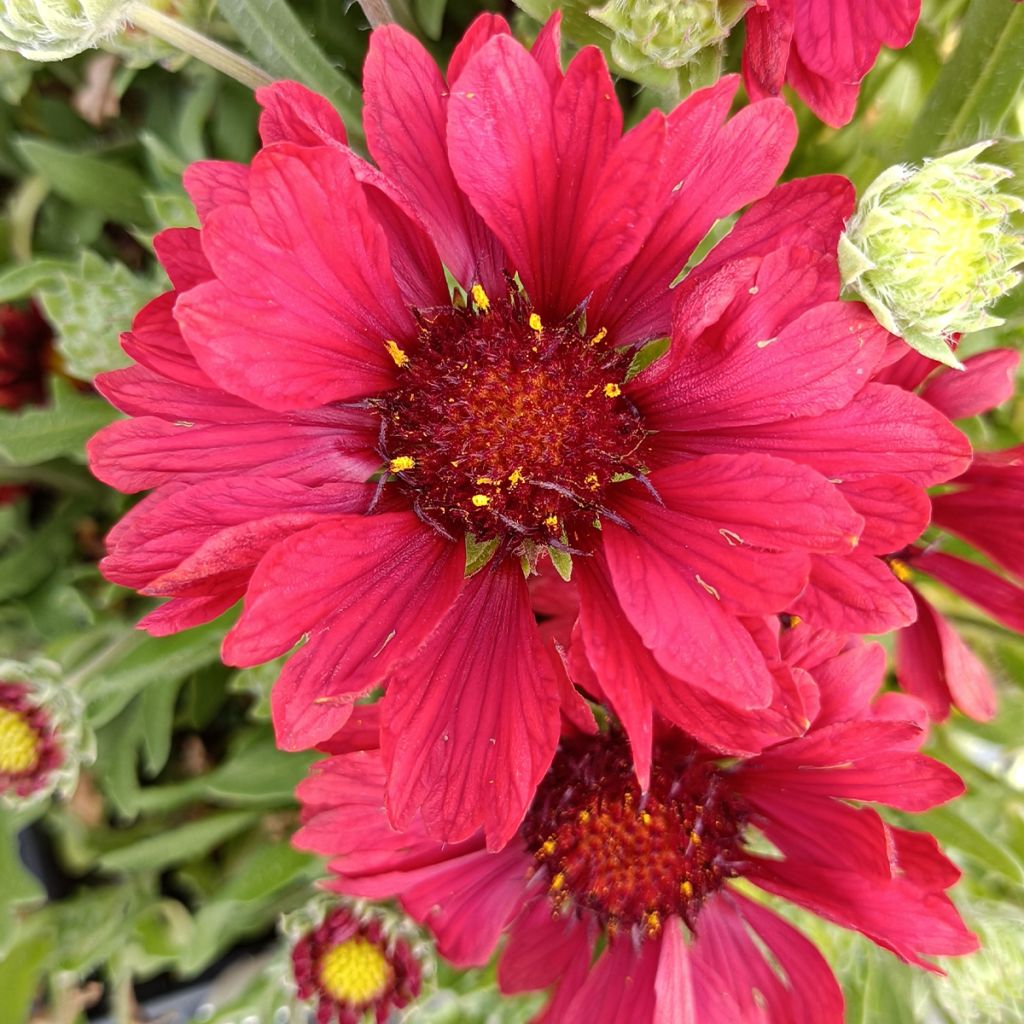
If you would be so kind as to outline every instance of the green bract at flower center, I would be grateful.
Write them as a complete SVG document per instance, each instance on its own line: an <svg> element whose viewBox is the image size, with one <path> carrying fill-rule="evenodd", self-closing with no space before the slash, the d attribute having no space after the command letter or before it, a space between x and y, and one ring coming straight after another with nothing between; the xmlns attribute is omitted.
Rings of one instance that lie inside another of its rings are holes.
<svg viewBox="0 0 1024 1024"><path fill-rule="evenodd" d="M620 733L605 736L582 737L564 741L521 829L528 848L549 873L549 895L558 912L590 911L611 934L627 928L637 937L657 935L669 916L679 916L692 927L703 902L733 876L743 861L742 832L748 815L739 801L729 793L727 782L716 762L682 737L657 746L648 793L641 794L628 745Z"/></svg>
<svg viewBox="0 0 1024 1024"><path fill-rule="evenodd" d="M400 385L374 403L382 418L379 450L397 486L409 495L419 516L452 539L468 533L481 542L499 539L510 552L528 543L561 545L572 550L588 550L594 541L595 519L606 513L605 494L614 480L641 472L645 433L639 414L621 391L633 354L612 348L605 330L581 331L579 314L557 323L543 323L520 292L511 287L507 297L492 302L477 285L470 307L449 306L419 311L420 332L415 349L405 352L392 341L386 344L400 370Z"/></svg>

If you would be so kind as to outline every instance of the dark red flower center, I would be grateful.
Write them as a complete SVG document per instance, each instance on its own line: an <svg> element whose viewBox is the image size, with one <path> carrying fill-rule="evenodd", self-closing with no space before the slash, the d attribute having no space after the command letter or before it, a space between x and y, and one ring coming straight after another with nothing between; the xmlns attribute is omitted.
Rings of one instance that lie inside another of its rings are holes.
<svg viewBox="0 0 1024 1024"><path fill-rule="evenodd" d="M638 413L621 391L633 354L610 346L606 331L581 329L581 316L544 324L518 289L511 287L506 298L492 301L477 287L469 307L445 306L418 312L420 331L416 348L406 352L390 341L387 346L400 370L400 385L375 403L382 417L380 454L422 518L453 538L467 532L482 542L498 538L587 549L592 543L595 519L605 512L605 495L612 481L641 473L645 432Z"/></svg>
<svg viewBox="0 0 1024 1024"><path fill-rule="evenodd" d="M685 739L657 744L649 791L643 795L635 778L630 750L620 733L564 741L524 822L522 833L530 850L549 873L549 894L558 911L590 910L613 935L622 927L640 935L657 935L668 916L676 915L692 926L703 902L737 872L743 861L742 832L747 816L741 802L729 792L727 778L715 760Z"/></svg>

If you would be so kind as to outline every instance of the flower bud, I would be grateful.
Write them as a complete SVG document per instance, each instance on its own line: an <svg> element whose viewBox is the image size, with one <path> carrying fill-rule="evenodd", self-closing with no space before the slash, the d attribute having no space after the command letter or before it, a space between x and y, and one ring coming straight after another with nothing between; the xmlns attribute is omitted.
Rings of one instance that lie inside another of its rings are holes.
<svg viewBox="0 0 1024 1024"><path fill-rule="evenodd" d="M610 0L602 6L590 8L590 16L614 32L611 44L611 53L617 63L627 72L641 71L653 65L664 69L680 68L689 63L705 48L721 45L736 23L750 7L752 0Z"/></svg>
<svg viewBox="0 0 1024 1024"><path fill-rule="evenodd" d="M96 46L116 34L125 25L132 0L4 0L0 13L0 48L17 50L22 56L39 61L61 60Z"/></svg>
<svg viewBox="0 0 1024 1024"><path fill-rule="evenodd" d="M358 903L327 903L317 900L284 921L284 929L292 941L291 962L298 996L314 1013L318 1024L355 1024L364 1020L386 1020L392 1010L404 1007L420 994L424 970L422 942L417 942L417 934L407 922L397 920L393 914Z"/></svg>
<svg viewBox="0 0 1024 1024"><path fill-rule="evenodd" d="M83 737L83 711L79 697L59 683L59 666L39 659L28 665L0 659L0 802L15 807L43 799L56 791L65 796L74 788L80 762L92 758Z"/></svg>
<svg viewBox="0 0 1024 1024"><path fill-rule="evenodd" d="M920 169L898 164L885 172L867 189L839 242L839 262L845 288L863 300L886 329L903 337L915 350L950 366L961 367L949 345L955 335L1002 324L1002 320L990 314L991 306L1019 282L1022 274L1014 269L1024 261L1024 238L1011 226L1011 214L1024 208L1023 199L999 191L999 183L1013 174L1000 166L975 162L975 157L993 143L986 141L940 158L925 161Z"/></svg>

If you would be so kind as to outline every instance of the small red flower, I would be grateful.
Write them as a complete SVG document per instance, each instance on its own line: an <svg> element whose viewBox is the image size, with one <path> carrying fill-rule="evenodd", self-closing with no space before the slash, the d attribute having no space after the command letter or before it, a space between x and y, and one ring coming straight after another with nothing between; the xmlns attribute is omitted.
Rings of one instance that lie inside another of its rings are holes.
<svg viewBox="0 0 1024 1024"><path fill-rule="evenodd" d="M920 14L920 0L758 0L746 16L747 35L743 58L744 81L752 99L778 95L784 83L789 83L819 118L836 128L848 123L854 114L861 80L873 66L882 45L898 49L909 43Z"/></svg>
<svg viewBox="0 0 1024 1024"><path fill-rule="evenodd" d="M317 1024L359 1024L370 1017L382 1024L390 1019L393 1010L404 1007L419 995L422 982L420 965L409 945L401 938L388 937L382 924L374 918L362 919L344 907L333 907L319 925L299 938L292 951L293 971L299 997L313 1005Z"/></svg>
<svg viewBox="0 0 1024 1024"><path fill-rule="evenodd" d="M56 775L64 765L66 758L55 727L45 707L34 701L32 688L24 683L0 681L0 796L22 800L53 787Z"/></svg>
<svg viewBox="0 0 1024 1024"><path fill-rule="evenodd" d="M627 131L600 51L587 47L562 71L555 18L528 53L498 17L482 16L455 51L445 80L418 42L394 26L374 32L364 75L366 132L375 167L348 150L340 119L325 101L293 83L261 90L263 147L250 166L203 162L185 175L203 228L163 232L155 244L176 288L140 312L123 345L139 365L101 376L97 386L129 416L94 437L89 450L96 475L125 492L156 488L110 533L104 571L113 581L171 600L143 621L152 632L172 632L212 618L244 596L244 612L223 647L227 662L247 666L284 654L305 638L278 681L273 700L278 743L289 749L312 746L336 732L368 689L386 685L382 722L390 817L400 827L418 813L436 837L459 842L483 825L494 848L514 835L558 742L561 709L579 715L579 699L537 632L524 573L572 562L579 583L582 633L597 679L629 731L642 780L649 770L652 708L692 731L703 722L684 710L706 692L732 712L760 712L777 704L779 680L744 618L786 611L807 583L812 554L846 557L879 512L861 493L881 473L912 493L964 470L967 441L916 395L868 382L889 341L864 306L839 301L835 246L853 201L848 181L824 176L770 190L793 145L793 116L779 100L764 100L727 119L737 82L729 78ZM675 686L634 701L601 650L625 620ZM716 219L767 193L678 289L669 286ZM634 359L647 343L671 336L670 352L636 376Z"/></svg>
<svg viewBox="0 0 1024 1024"><path fill-rule="evenodd" d="M485 963L505 934L497 976L506 993L554 987L544 1020L561 1024L609 1024L626 1019L642 1024L680 1020L709 1024L755 1019L774 1024L841 1024L844 1000L823 958L801 934L732 886L740 879L866 935L910 963L933 969L924 956L964 954L978 946L945 894L959 875L929 835L891 826L864 803L879 803L914 813L946 801L963 791L959 779L945 766L916 752L924 736L924 709L911 698L893 694L869 704L886 666L882 649L800 627L785 631L780 644L789 668L813 682L818 701L812 726L805 736L773 745L756 757L727 762L672 727L658 726L649 784L640 789L625 738L615 725L607 735L567 734L513 841L498 854L487 851L481 833L451 847L433 841L417 818L404 833L390 829L383 812L385 772L372 727L378 708L360 709L361 727L334 737L331 756L299 787L304 823L295 844L331 857L332 889L369 898L398 898L407 912L435 932L441 953L460 966ZM775 852L750 846L751 830L756 828Z"/></svg>

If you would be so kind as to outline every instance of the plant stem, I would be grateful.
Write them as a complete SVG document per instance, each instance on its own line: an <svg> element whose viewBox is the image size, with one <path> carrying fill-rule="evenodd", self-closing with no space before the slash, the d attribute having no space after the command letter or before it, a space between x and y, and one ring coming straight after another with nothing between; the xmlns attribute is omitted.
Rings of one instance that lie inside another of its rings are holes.
<svg viewBox="0 0 1024 1024"><path fill-rule="evenodd" d="M271 84L271 76L251 62L179 21L140 2L129 7L128 17L132 24L252 89Z"/></svg>
<svg viewBox="0 0 1024 1024"><path fill-rule="evenodd" d="M359 0L360 6L373 29L385 24L396 23L408 29L413 29L412 17L404 0Z"/></svg>

